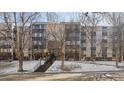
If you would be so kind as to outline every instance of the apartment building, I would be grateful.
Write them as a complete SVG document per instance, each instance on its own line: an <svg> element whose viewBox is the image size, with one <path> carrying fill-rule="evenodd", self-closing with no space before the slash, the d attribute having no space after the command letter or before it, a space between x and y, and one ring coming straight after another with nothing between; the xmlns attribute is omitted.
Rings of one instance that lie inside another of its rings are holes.
<svg viewBox="0 0 124 93"><path fill-rule="evenodd" d="M12 24L9 24L9 30L8 27L7 28L6 24L0 23L0 60L6 60L11 59L12 49L11 42L12 44L12 37L11 36L12 30L11 26L12 28Z"/></svg>
<svg viewBox="0 0 124 93"><path fill-rule="evenodd" d="M83 27L82 26L81 33L81 47L82 53L81 51L82 55L81 56L86 58L86 60L94 60L92 59L99 60L112 60L112 37L111 39L112 35L111 37L112 33L112 27L108 26L98 26L94 28L92 28L96 30L93 31L91 26L90 28L89 26L89 29L88 30Z"/></svg>
<svg viewBox="0 0 124 93"><path fill-rule="evenodd" d="M112 41L113 39L113 35L112 37L113 33L112 34L113 30L113 27L109 26L100 26L94 27L94 28L90 26L87 28L83 26L79 25L81 24L77 22L68 22L64 23L65 25L65 58L68 59L81 60L79 59L92 60L114 60L115 58L114 52L115 48L113 47L113 43L115 43L116 42Z"/></svg>
<svg viewBox="0 0 124 93"><path fill-rule="evenodd" d="M17 48L18 50L19 45L19 41L20 37L21 37L23 41L22 45L23 43L22 47L23 45L24 59L27 60L31 57L30 50L32 46L32 33L30 27L28 26L25 27L24 30L23 34L20 35L20 33L22 29L22 27L21 26L17 27L17 31L18 30L17 32L13 23L11 23L9 24L9 28L6 24L2 23L0 25L0 60L14 60L18 59L18 55L15 53L18 53Z"/></svg>
<svg viewBox="0 0 124 93"><path fill-rule="evenodd" d="M112 32L113 30L112 35L112 47L113 45L112 50L112 57L114 61L117 57L120 59L124 60L124 31L122 27L122 29L118 29L121 27L117 26L116 27L112 27ZM121 55L123 56L120 56ZM119 60L118 59L118 61L119 61Z"/></svg>
<svg viewBox="0 0 124 93"><path fill-rule="evenodd" d="M81 47L80 49L81 45L81 26L79 22L66 22L62 24L64 24L64 26L65 30L64 28L65 32L65 59L68 59L66 60L71 59L79 60L80 56L80 54L81 50L80 52Z"/></svg>
<svg viewBox="0 0 124 93"><path fill-rule="evenodd" d="M84 59L88 60L94 60L92 59L99 60L113 60L115 59L114 50L115 50L113 44L114 43L115 43L112 38L112 35L113 27L109 26L98 26L94 28L94 31L92 31L93 28L89 26L87 30L84 26L83 28L79 22L61 22L63 23L54 24L53 22L52 26L55 25L63 25L60 27L62 27L65 33L65 40L64 44L65 50L65 60L71 60L69 59L78 60L86 58ZM32 35L32 54L36 56L40 55L39 56L43 55L43 51L46 47L49 50L54 49L58 53L57 57L59 54L59 42L57 42L51 39L52 40L47 41L46 38L46 31L49 29L51 29L49 25L48 27L48 23L40 22L42 23L37 23L33 24ZM54 27L53 31L56 30Z"/></svg>
<svg viewBox="0 0 124 93"><path fill-rule="evenodd" d="M41 56L43 59L44 53L44 49L53 50L55 50L57 56L61 55L60 54L60 42L55 40L48 36L48 32L47 34L48 29L51 29L51 24L52 24L52 31L59 31L60 29L61 28L56 28L56 25L61 27L64 32L65 40L64 44L65 52L65 60L79 60L83 59L88 60L115 60L116 58L116 50L118 46L116 45L117 41L114 39L116 38L115 28L111 26L98 26L94 28L93 29L90 25L88 28L88 29L80 24L79 22L70 22L54 23L48 24L47 22L35 22L37 23L33 23L32 28L26 27L25 39L25 45L26 43L23 53L24 51L24 58L27 59L39 59ZM15 40L17 40L18 34L17 33L17 36L14 35L18 32L14 32L14 30L12 30L13 26L11 24L10 27L12 29L8 30L7 29L3 23L0 28L0 29L3 34L0 35L0 59L9 59L11 58L15 59L14 46L13 48L12 42ZM5 39L4 35L5 33L6 37ZM20 27L17 28L20 29ZM49 37L49 41L48 39Z"/></svg>
<svg viewBox="0 0 124 93"><path fill-rule="evenodd" d="M47 23L45 22L36 22L38 23L33 23L32 28L32 39L31 37L32 44L31 42L32 45L30 49L30 51L33 52L29 55L32 55L33 59L38 59L42 56L43 58L43 52L46 47L46 37Z"/></svg>

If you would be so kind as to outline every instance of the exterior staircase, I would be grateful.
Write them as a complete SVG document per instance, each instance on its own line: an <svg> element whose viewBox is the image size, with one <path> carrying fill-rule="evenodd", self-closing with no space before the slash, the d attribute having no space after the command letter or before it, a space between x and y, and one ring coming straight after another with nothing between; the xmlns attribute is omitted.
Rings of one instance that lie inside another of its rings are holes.
<svg viewBox="0 0 124 93"><path fill-rule="evenodd" d="M48 68L55 62L56 58L54 55L52 55L46 60L47 61L43 63L45 64L39 66L34 72L43 72L47 71Z"/></svg>

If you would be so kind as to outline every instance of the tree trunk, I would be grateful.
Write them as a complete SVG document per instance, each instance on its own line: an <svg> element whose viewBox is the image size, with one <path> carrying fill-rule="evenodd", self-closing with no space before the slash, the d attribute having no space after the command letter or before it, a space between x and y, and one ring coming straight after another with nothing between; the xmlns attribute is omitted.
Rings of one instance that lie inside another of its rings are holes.
<svg viewBox="0 0 124 93"><path fill-rule="evenodd" d="M121 46L120 44L119 51L119 62L123 61L122 60L122 51Z"/></svg>
<svg viewBox="0 0 124 93"><path fill-rule="evenodd" d="M64 68L64 54L62 52L61 59L61 70L65 69Z"/></svg>
<svg viewBox="0 0 124 93"><path fill-rule="evenodd" d="M23 61L20 56L19 61L19 67L18 72L22 72L23 70Z"/></svg>
<svg viewBox="0 0 124 93"><path fill-rule="evenodd" d="M116 66L118 69L118 61L116 61Z"/></svg>
<svg viewBox="0 0 124 93"><path fill-rule="evenodd" d="M120 60L119 61L120 57L120 53L119 48L117 48L116 57L116 66L118 69L118 64Z"/></svg>
<svg viewBox="0 0 124 93"><path fill-rule="evenodd" d="M23 70L23 51L21 49L19 52L19 67L18 72L22 72Z"/></svg>
<svg viewBox="0 0 124 93"><path fill-rule="evenodd" d="M65 69L64 68L64 53L62 48L61 50L61 70Z"/></svg>

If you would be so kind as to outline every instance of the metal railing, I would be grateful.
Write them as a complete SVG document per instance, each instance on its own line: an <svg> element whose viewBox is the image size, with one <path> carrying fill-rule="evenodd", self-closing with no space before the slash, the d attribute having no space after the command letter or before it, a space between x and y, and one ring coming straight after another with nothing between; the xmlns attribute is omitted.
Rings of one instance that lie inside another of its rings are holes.
<svg viewBox="0 0 124 93"><path fill-rule="evenodd" d="M37 63L39 64L35 64L37 65L33 68L34 72L37 68L41 66L41 58L39 62Z"/></svg>

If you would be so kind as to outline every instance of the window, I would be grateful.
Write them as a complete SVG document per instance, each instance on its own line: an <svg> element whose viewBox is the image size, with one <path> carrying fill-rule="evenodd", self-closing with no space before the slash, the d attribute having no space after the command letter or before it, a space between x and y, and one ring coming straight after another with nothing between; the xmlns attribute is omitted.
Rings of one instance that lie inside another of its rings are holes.
<svg viewBox="0 0 124 93"><path fill-rule="evenodd" d="M91 43L92 48L93 47L96 47L96 43Z"/></svg>
<svg viewBox="0 0 124 93"><path fill-rule="evenodd" d="M35 37L35 33L33 33L32 36Z"/></svg>
<svg viewBox="0 0 124 93"><path fill-rule="evenodd" d="M96 43L96 36L91 36L91 44Z"/></svg>
<svg viewBox="0 0 124 93"><path fill-rule="evenodd" d="M107 36L107 32L102 32L102 36Z"/></svg>
<svg viewBox="0 0 124 93"><path fill-rule="evenodd" d="M80 33L71 32L70 34L69 32L69 36L72 37L74 36L79 37Z"/></svg>
<svg viewBox="0 0 124 93"><path fill-rule="evenodd" d="M107 29L108 31L107 27L102 27L102 36L107 36Z"/></svg>
<svg viewBox="0 0 124 93"><path fill-rule="evenodd" d="M107 32L107 27L105 26L102 27L102 32Z"/></svg>
<svg viewBox="0 0 124 93"><path fill-rule="evenodd" d="M107 43L107 40L103 39L102 40L103 43Z"/></svg>
<svg viewBox="0 0 124 93"><path fill-rule="evenodd" d="M38 45L41 45L41 41L40 42L39 40Z"/></svg>
<svg viewBox="0 0 124 93"><path fill-rule="evenodd" d="M66 41L65 43L66 45L70 45L70 41Z"/></svg>
<svg viewBox="0 0 124 93"><path fill-rule="evenodd" d="M37 43L37 41L33 41L33 44L36 45Z"/></svg>
<svg viewBox="0 0 124 93"><path fill-rule="evenodd" d="M80 41L76 41L76 44L80 45L81 42Z"/></svg>
<svg viewBox="0 0 124 93"><path fill-rule="evenodd" d="M71 44L74 45L75 45L76 42L75 41L71 41Z"/></svg>
<svg viewBox="0 0 124 93"><path fill-rule="evenodd" d="M66 24L65 26L66 30L69 30L70 28L70 26Z"/></svg>
<svg viewBox="0 0 124 93"><path fill-rule="evenodd" d="M3 50L4 49L0 48L1 52L3 52Z"/></svg>
<svg viewBox="0 0 124 93"><path fill-rule="evenodd" d="M32 37L32 40L35 41L41 41L43 39L40 37Z"/></svg>
<svg viewBox="0 0 124 93"><path fill-rule="evenodd" d="M96 32L91 32L91 36L96 36Z"/></svg>
<svg viewBox="0 0 124 93"><path fill-rule="evenodd" d="M7 49L4 49L4 52L7 52Z"/></svg>
<svg viewBox="0 0 124 93"><path fill-rule="evenodd" d="M107 36L102 36L102 39L107 40Z"/></svg>
<svg viewBox="0 0 124 93"><path fill-rule="evenodd" d="M33 33L33 37L37 37L37 33Z"/></svg>
<svg viewBox="0 0 124 93"><path fill-rule="evenodd" d="M38 35L38 33L35 33L35 37L39 36Z"/></svg>
<svg viewBox="0 0 124 93"><path fill-rule="evenodd" d="M93 36L91 39L91 45L92 47L96 47L96 36Z"/></svg>
<svg viewBox="0 0 124 93"><path fill-rule="evenodd" d="M96 47L91 47L91 50L96 50Z"/></svg>
<svg viewBox="0 0 124 93"><path fill-rule="evenodd" d="M38 31L37 36L38 37L40 37L40 33Z"/></svg>
<svg viewBox="0 0 124 93"><path fill-rule="evenodd" d="M96 37L91 38L92 40L90 41L95 42L96 42Z"/></svg>
<svg viewBox="0 0 124 93"><path fill-rule="evenodd" d="M79 37L75 37L77 36L73 37L74 42L75 41L79 41Z"/></svg>
<svg viewBox="0 0 124 93"><path fill-rule="evenodd" d="M86 43L86 40L81 40L81 43Z"/></svg>
<svg viewBox="0 0 124 93"><path fill-rule="evenodd" d="M103 57L107 56L107 47L102 47L102 56L105 56Z"/></svg>
<svg viewBox="0 0 124 93"><path fill-rule="evenodd" d="M6 49L7 48L11 48L11 45L0 45L0 48Z"/></svg>
<svg viewBox="0 0 124 93"><path fill-rule="evenodd" d="M117 49L113 48L112 55L114 57L116 57L116 50Z"/></svg>
<svg viewBox="0 0 124 93"><path fill-rule="evenodd" d="M35 24L34 29L40 29L40 25L36 25Z"/></svg>
<svg viewBox="0 0 124 93"><path fill-rule="evenodd" d="M81 39L82 40L86 40L86 36L82 36Z"/></svg>
<svg viewBox="0 0 124 93"><path fill-rule="evenodd" d="M9 49L10 52L12 52L12 49Z"/></svg>
<svg viewBox="0 0 124 93"><path fill-rule="evenodd" d="M44 25L42 23L41 28L42 29L44 29Z"/></svg>
<svg viewBox="0 0 124 93"><path fill-rule="evenodd" d="M65 40L67 41L71 41L71 38L70 37L66 37Z"/></svg>
<svg viewBox="0 0 124 93"><path fill-rule="evenodd" d="M81 31L78 29L79 28L75 29L75 31L73 32L78 33Z"/></svg>
<svg viewBox="0 0 124 93"><path fill-rule="evenodd" d="M81 43L81 47L84 48L82 47L86 47L86 43Z"/></svg>
<svg viewBox="0 0 124 93"><path fill-rule="evenodd" d="M42 33L39 33L39 37L42 37Z"/></svg>
<svg viewBox="0 0 124 93"><path fill-rule="evenodd" d="M81 35L85 36L86 34L87 33L83 31L82 30Z"/></svg>
<svg viewBox="0 0 124 93"><path fill-rule="evenodd" d="M91 47L91 56L96 56L96 48L95 47Z"/></svg>

